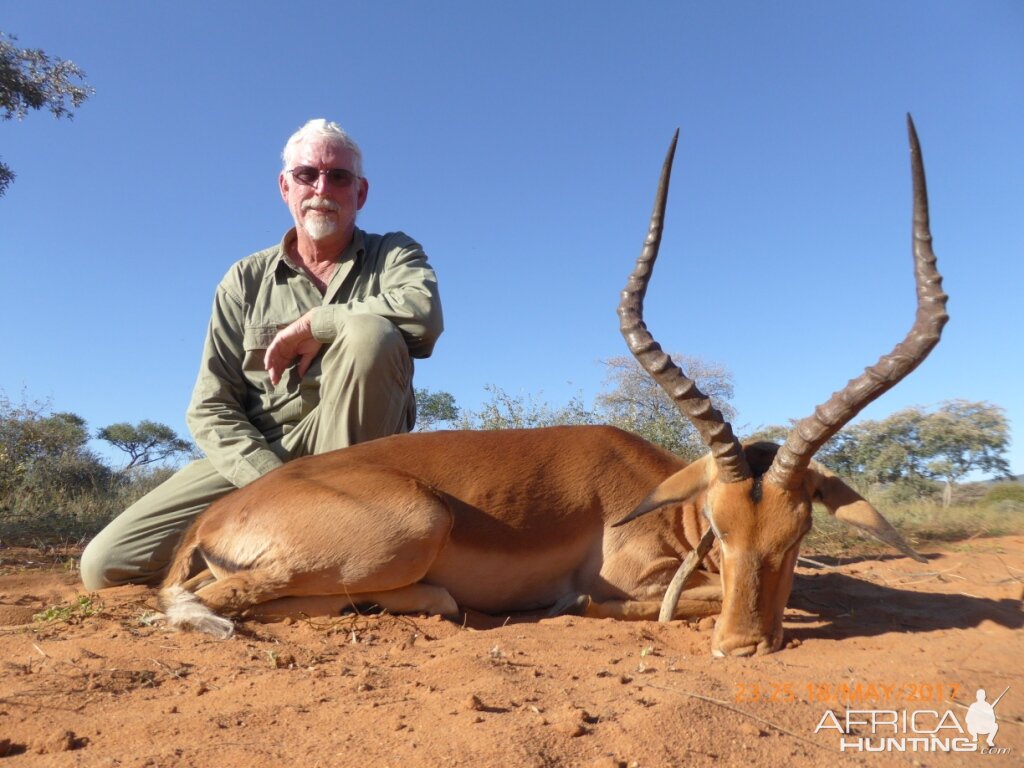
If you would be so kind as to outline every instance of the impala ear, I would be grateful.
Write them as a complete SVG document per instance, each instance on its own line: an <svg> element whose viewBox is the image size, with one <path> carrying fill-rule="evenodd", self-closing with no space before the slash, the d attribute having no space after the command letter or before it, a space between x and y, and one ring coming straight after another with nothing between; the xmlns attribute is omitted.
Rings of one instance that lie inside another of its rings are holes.
<svg viewBox="0 0 1024 768"><path fill-rule="evenodd" d="M927 559L915 551L870 503L831 472L815 461L811 463L806 476L812 487L812 498L821 501L838 520L858 528L920 563L928 563Z"/></svg>
<svg viewBox="0 0 1024 768"><path fill-rule="evenodd" d="M617 527L666 505L683 501L706 489L717 474L717 467L714 461L705 456L661 482L632 512L611 527Z"/></svg>

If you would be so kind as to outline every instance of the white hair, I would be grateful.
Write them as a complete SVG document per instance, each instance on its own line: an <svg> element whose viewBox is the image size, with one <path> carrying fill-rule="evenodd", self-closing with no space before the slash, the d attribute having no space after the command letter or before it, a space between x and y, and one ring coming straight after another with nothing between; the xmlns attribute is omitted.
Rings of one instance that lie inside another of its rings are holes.
<svg viewBox="0 0 1024 768"><path fill-rule="evenodd" d="M290 156L299 145L310 140L321 139L352 152L354 159L354 171L356 175L362 177L362 156L360 148L352 137L337 123L320 118L310 120L295 132L288 140L282 152L283 167L288 170Z"/></svg>

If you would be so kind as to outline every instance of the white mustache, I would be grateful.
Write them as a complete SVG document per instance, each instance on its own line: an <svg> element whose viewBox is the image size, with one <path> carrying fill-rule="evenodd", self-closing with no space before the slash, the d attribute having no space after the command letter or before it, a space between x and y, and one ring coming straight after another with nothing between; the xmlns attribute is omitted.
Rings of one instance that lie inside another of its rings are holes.
<svg viewBox="0 0 1024 768"><path fill-rule="evenodd" d="M329 211L337 211L341 208L338 203L330 199L318 197L314 197L302 202L302 211L310 210Z"/></svg>

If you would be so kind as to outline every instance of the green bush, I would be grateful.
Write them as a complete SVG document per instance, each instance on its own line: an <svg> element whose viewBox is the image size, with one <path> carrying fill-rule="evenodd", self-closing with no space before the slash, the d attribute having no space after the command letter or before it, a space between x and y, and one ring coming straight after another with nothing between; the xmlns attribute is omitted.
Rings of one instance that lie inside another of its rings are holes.
<svg viewBox="0 0 1024 768"><path fill-rule="evenodd" d="M1009 510L1019 510L1024 511L1024 484L1017 482L1004 482L992 486L985 494L981 501L983 506Z"/></svg>
<svg viewBox="0 0 1024 768"><path fill-rule="evenodd" d="M913 505L918 503L937 502L941 501L942 491L942 484L919 477L913 478L903 478L883 486L876 486L871 488L866 495L872 503L880 509Z"/></svg>
<svg viewBox="0 0 1024 768"><path fill-rule="evenodd" d="M47 403L29 401L23 397L21 403L14 403L0 390L0 545L70 544L81 543L95 535L110 520L170 475L173 470L153 462L184 451L188 445L163 425L143 420L137 428L127 424L114 425L103 431L113 433L121 441L112 443L131 454L134 465L115 470L87 446L90 436L85 420L73 413L52 411ZM130 441L132 436L154 438L141 448Z"/></svg>

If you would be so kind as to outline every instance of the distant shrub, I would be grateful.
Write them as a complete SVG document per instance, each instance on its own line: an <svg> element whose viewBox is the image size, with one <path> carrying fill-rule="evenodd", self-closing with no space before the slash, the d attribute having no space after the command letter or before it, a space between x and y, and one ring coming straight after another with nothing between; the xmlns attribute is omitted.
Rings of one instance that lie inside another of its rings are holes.
<svg viewBox="0 0 1024 768"><path fill-rule="evenodd" d="M144 420L137 428L127 424L113 425L104 432L126 444L114 443L131 454L134 465L115 470L87 446L91 435L84 419L70 412L53 412L48 403L28 401L23 395L21 403L14 403L0 390L0 546L51 543L83 543L101 530L107 522L172 474L174 469L153 462L184 451L186 445L168 427ZM153 439L141 448L130 440L136 437Z"/></svg>
<svg viewBox="0 0 1024 768"><path fill-rule="evenodd" d="M903 478L888 484L871 486L865 493L868 499L880 509L914 504L921 502L937 502L941 500L942 487L939 483L920 477L913 478Z"/></svg>
<svg viewBox="0 0 1024 768"><path fill-rule="evenodd" d="M1019 510L1024 510L1024 484L1016 482L998 483L990 488L981 500L981 504L987 507L995 507L1000 509Z"/></svg>
<svg viewBox="0 0 1024 768"><path fill-rule="evenodd" d="M994 503L944 507L937 501L919 500L898 504L881 505L876 498L870 499L889 522L901 533L911 546L918 547L940 542L953 542L980 537L1000 536L1024 533L1024 485L1017 483L1008 483L995 486L992 490L1008 487L1008 491L1001 491ZM838 520L821 506L816 506L813 527L801 546L802 552L842 556L860 555L869 553L894 554L894 550ZM1003 493L1014 497L1007 499Z"/></svg>

